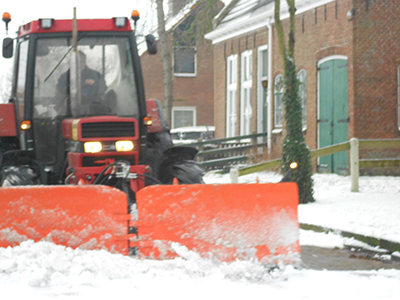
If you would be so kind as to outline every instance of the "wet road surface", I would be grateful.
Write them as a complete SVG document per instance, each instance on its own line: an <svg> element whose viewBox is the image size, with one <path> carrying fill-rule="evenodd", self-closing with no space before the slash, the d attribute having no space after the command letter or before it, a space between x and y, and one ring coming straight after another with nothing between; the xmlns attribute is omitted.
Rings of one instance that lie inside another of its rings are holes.
<svg viewBox="0 0 400 300"><path fill-rule="evenodd" d="M307 269L322 270L368 270L391 269L400 269L400 261L383 259L388 256L377 255L376 257L374 253L370 253L360 250L356 251L352 251L349 249L331 249L308 246L302 246L301 249L302 267Z"/></svg>

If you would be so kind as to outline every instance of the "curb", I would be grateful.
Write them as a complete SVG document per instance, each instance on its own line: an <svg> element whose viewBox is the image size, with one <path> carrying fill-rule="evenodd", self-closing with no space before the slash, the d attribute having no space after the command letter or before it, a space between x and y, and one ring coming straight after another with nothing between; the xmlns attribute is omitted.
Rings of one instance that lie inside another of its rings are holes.
<svg viewBox="0 0 400 300"><path fill-rule="evenodd" d="M400 243L391 241L385 239L381 239L354 233L346 231L338 230L330 228L312 224L300 223L300 228L304 230L309 230L317 232L333 232L339 234L344 237L353 238L356 240L363 242L370 246L375 247L379 247L386 250L391 254L394 252L400 252ZM397 260L400 260L400 258L396 255L393 257Z"/></svg>

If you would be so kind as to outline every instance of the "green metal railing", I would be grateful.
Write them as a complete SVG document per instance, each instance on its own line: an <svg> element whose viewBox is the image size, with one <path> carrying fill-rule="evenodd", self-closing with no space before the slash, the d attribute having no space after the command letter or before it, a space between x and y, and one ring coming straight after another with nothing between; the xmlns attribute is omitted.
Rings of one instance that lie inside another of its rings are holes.
<svg viewBox="0 0 400 300"><path fill-rule="evenodd" d="M240 136L220 139L206 140L183 145L197 148L199 151L196 156L197 160L202 167L206 169L221 168L239 163L244 163L248 161L248 151L255 147L265 146L266 143L257 143L257 138L266 138L268 133L264 132L265 133L260 133Z"/></svg>

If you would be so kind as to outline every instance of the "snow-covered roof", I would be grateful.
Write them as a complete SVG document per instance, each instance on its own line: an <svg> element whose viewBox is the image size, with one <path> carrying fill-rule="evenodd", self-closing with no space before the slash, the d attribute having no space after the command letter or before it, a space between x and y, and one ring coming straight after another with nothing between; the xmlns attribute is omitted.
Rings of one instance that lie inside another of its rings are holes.
<svg viewBox="0 0 400 300"><path fill-rule="evenodd" d="M266 27L268 22L274 23L274 0L239 0L235 5L225 8L230 10L222 20L213 31L205 35L205 38L211 40L215 44L228 39L262 28ZM296 14L299 14L311 9L334 1L335 0L296 0ZM289 17L288 8L286 1L281 1L281 20L285 19Z"/></svg>

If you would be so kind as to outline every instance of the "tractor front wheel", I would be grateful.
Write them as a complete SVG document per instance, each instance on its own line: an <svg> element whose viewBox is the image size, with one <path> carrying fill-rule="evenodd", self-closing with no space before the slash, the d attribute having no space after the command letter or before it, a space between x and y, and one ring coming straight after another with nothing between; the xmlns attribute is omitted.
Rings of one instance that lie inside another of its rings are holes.
<svg viewBox="0 0 400 300"><path fill-rule="evenodd" d="M34 173L32 169L25 167L20 166L18 167L13 166L9 167L5 167L1 172L1 186L4 187L10 186L33 185L38 184L38 176Z"/></svg>

